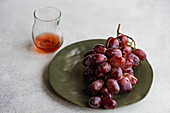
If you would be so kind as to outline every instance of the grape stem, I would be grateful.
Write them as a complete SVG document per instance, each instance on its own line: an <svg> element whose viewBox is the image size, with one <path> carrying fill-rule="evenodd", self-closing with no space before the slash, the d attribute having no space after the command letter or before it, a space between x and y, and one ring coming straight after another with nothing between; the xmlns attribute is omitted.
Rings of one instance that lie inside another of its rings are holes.
<svg viewBox="0 0 170 113"><path fill-rule="evenodd" d="M120 28L121 23L120 25L119 23L117 30L117 37L123 35L127 36L130 40L131 38L131 40L134 44L134 49L136 49L136 45L135 40L131 37L127 35L123 34L119 32ZM132 47L132 42L131 45Z"/></svg>
<svg viewBox="0 0 170 113"><path fill-rule="evenodd" d="M119 32L120 28L120 25L122 24L119 24L117 30L117 38L121 33Z"/></svg>

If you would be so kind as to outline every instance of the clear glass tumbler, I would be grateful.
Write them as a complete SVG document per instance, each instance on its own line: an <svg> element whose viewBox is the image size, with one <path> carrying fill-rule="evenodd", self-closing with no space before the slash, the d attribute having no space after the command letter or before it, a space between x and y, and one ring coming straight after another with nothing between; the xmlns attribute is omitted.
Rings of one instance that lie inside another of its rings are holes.
<svg viewBox="0 0 170 113"><path fill-rule="evenodd" d="M58 9L54 7L50 6L47 6L39 8L34 11L34 22L32 30L32 35L33 41L37 48L39 48L39 49L47 52L54 51L61 47L61 46L63 42L63 38L62 33L59 27L59 24L61 16L61 11Z"/></svg>

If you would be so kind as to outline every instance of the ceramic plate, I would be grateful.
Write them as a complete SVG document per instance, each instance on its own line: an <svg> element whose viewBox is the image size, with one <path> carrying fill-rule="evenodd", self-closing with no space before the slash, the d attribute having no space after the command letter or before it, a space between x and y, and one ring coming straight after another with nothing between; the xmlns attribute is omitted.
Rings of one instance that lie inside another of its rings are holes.
<svg viewBox="0 0 170 113"><path fill-rule="evenodd" d="M95 39L93 40L88 40L75 43L70 45L66 47L56 54L56 55L52 60L49 66L49 80L51 85L56 92L64 98L73 103L84 107L88 107L88 101L91 97L87 95L86 90L87 83L83 77L83 72L86 68L81 64L84 54L94 46L94 44L104 44L106 40L102 39ZM117 103L117 107L128 105L132 103L136 102L144 98L147 94L151 86L153 78L153 72L151 67L148 61L146 59L145 61L141 61L139 66L133 71L135 71L135 75L138 79L138 83L129 94L122 94L114 95L114 99L115 99Z"/></svg>

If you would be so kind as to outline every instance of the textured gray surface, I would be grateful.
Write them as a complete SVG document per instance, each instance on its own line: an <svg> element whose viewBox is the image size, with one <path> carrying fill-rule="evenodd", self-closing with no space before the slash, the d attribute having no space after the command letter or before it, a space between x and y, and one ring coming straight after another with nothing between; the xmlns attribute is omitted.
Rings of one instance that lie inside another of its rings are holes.
<svg viewBox="0 0 170 113"><path fill-rule="evenodd" d="M56 95L50 87L48 81L47 69L50 61L56 53L43 54L35 51L32 41L31 32L33 21L33 16L32 14L35 9L41 6L48 5L52 5L58 7L62 12L62 19L60 24L64 34L64 43L61 48L74 42L95 37L101 37L106 38L113 35L115 36L117 26L120 22L122 25L121 31L134 37L137 43L137 47L142 48L147 54L154 71L154 80L149 94L141 101L128 106L119 108L114 110L114 113L170 113L170 79L169 75L170 71L169 67L170 59L170 16L170 0L123 0L125 1L117 0L76 0L35 0L0 0L0 75L0 113L88 113L112 113L112 110L95 110L87 108L83 108L73 104Z"/></svg>

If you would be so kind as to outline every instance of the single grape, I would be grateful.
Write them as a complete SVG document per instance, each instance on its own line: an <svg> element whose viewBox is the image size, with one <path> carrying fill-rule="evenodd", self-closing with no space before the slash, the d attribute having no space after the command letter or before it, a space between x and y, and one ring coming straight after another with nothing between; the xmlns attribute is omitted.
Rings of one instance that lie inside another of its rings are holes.
<svg viewBox="0 0 170 113"><path fill-rule="evenodd" d="M82 64L85 66L93 66L94 64L93 58L92 60L93 55L89 55L87 56L83 59Z"/></svg>
<svg viewBox="0 0 170 113"><path fill-rule="evenodd" d="M111 98L113 98L113 93L111 93L107 87L103 87L100 91L100 94L104 96L104 97L108 97L107 96Z"/></svg>
<svg viewBox="0 0 170 113"><path fill-rule="evenodd" d="M108 62L104 62L100 64L97 69L101 72L104 73L104 74L109 72L111 68L111 66Z"/></svg>
<svg viewBox="0 0 170 113"><path fill-rule="evenodd" d="M109 79L106 81L106 85L107 87L112 93L117 94L119 93L120 89L120 88L116 80L114 79Z"/></svg>
<svg viewBox="0 0 170 113"><path fill-rule="evenodd" d="M121 50L123 55L125 55L126 53L126 55L130 54L132 50L130 46L126 46L126 45L122 47Z"/></svg>
<svg viewBox="0 0 170 113"><path fill-rule="evenodd" d="M106 41L105 46L108 48L109 41L114 37L109 37Z"/></svg>
<svg viewBox="0 0 170 113"><path fill-rule="evenodd" d="M91 50L87 52L84 56L84 58L89 55L94 54L95 54L97 53L93 50Z"/></svg>
<svg viewBox="0 0 170 113"><path fill-rule="evenodd" d="M133 55L134 54L139 57L140 60L145 60L146 58L146 53L140 49L134 49L133 51Z"/></svg>
<svg viewBox="0 0 170 113"><path fill-rule="evenodd" d="M125 58L129 58L133 60L134 64L133 65L134 68L138 66L139 64L140 59L135 55L135 54L131 53L126 56L125 57Z"/></svg>
<svg viewBox="0 0 170 113"><path fill-rule="evenodd" d="M121 68L119 67L114 67L113 69L112 67L109 73L109 75L110 75L112 79L118 80L122 77L122 73L123 73Z"/></svg>
<svg viewBox="0 0 170 113"><path fill-rule="evenodd" d="M96 65L97 63L97 65L107 61L107 57L105 55L101 54L96 54L94 55L93 55L92 60Z"/></svg>
<svg viewBox="0 0 170 113"><path fill-rule="evenodd" d="M106 42L106 48L118 48L119 46L119 41L115 38L108 38L108 40Z"/></svg>
<svg viewBox="0 0 170 113"><path fill-rule="evenodd" d="M120 86L121 91L125 93L127 93L131 92L132 88L132 86L130 80L129 81L128 77L122 76L123 77L119 80L118 81L118 82Z"/></svg>
<svg viewBox="0 0 170 113"><path fill-rule="evenodd" d="M117 104L115 100L109 97L105 97L102 102L102 106L103 104L104 108L109 109L114 109L117 105Z"/></svg>
<svg viewBox="0 0 170 113"><path fill-rule="evenodd" d="M128 37L124 35L122 35L118 37L117 38L119 42L119 46L123 46L127 45L128 41Z"/></svg>
<svg viewBox="0 0 170 113"><path fill-rule="evenodd" d="M97 80L93 82L92 83L92 88L96 93L103 87L104 83L100 78L99 80Z"/></svg>
<svg viewBox="0 0 170 113"><path fill-rule="evenodd" d="M109 48L106 52L107 56L110 58L114 57L115 56L122 57L122 51L121 53L120 49L114 48Z"/></svg>
<svg viewBox="0 0 170 113"><path fill-rule="evenodd" d="M134 75L134 71L133 71L132 67L128 68L123 68L123 73L128 73Z"/></svg>
<svg viewBox="0 0 170 113"><path fill-rule="evenodd" d="M121 66L125 65L125 61L127 61L122 57L115 56L114 58L113 56L110 60L110 64L118 67Z"/></svg>
<svg viewBox="0 0 170 113"><path fill-rule="evenodd" d="M126 58L128 59L124 59L126 60L125 65L122 66L123 70L125 68L129 68L133 66L134 63L132 59Z"/></svg>
<svg viewBox="0 0 170 113"><path fill-rule="evenodd" d="M105 54L106 50L107 50L105 46L102 44L97 44L92 48L98 53Z"/></svg>
<svg viewBox="0 0 170 113"><path fill-rule="evenodd" d="M87 78L87 77L92 76L95 74L95 68L93 67L87 67L84 72L83 75L83 76Z"/></svg>
<svg viewBox="0 0 170 113"><path fill-rule="evenodd" d="M99 71L97 70L99 69L96 69L95 74L98 79L105 79L105 74Z"/></svg>
<svg viewBox="0 0 170 113"><path fill-rule="evenodd" d="M128 77L128 78L130 81L132 85L133 86L137 84L138 82L137 78L134 76L128 73L124 73L123 76Z"/></svg>
<svg viewBox="0 0 170 113"><path fill-rule="evenodd" d="M100 97L96 96L94 97L92 97L89 101L89 106L93 108L97 108L100 107L101 103L102 103L102 99Z"/></svg>

